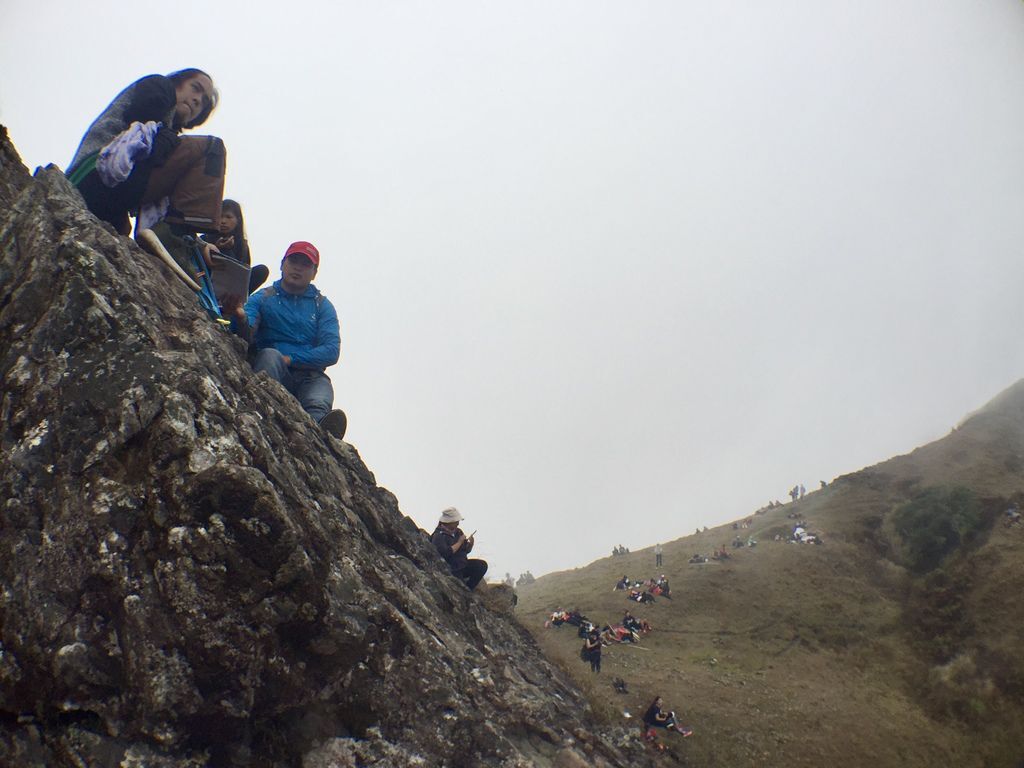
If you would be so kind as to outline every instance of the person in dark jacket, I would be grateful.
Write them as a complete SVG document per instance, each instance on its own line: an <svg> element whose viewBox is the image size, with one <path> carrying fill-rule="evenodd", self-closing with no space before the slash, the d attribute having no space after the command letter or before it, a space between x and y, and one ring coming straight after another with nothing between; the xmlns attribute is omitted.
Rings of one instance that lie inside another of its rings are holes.
<svg viewBox="0 0 1024 768"><path fill-rule="evenodd" d="M431 537L431 541L441 556L448 564L453 574L465 583L470 590L474 589L486 573L488 566L485 560L467 558L474 545L474 535L466 537L459 527L459 522L464 519L457 509L450 507L442 511L437 527Z"/></svg>
<svg viewBox="0 0 1024 768"><path fill-rule="evenodd" d="M587 655L587 659L590 663L591 671L595 673L600 673L601 669L602 641L600 632L596 627L591 629L587 636L584 647Z"/></svg>
<svg viewBox="0 0 1024 768"><path fill-rule="evenodd" d="M647 738L654 738L654 728L663 728L676 731L685 737L692 735L692 729L678 724L674 712L666 712L662 710L664 700L658 695L644 714L643 719Z"/></svg>
<svg viewBox="0 0 1024 768"><path fill-rule="evenodd" d="M252 265L250 249L245 233L244 217L239 203L231 199L223 199L221 207L221 212L218 233L202 235L202 239L214 245L221 255L234 260L250 268L250 275L248 291L250 295L265 282L270 272L264 264Z"/></svg>
<svg viewBox="0 0 1024 768"><path fill-rule="evenodd" d="M627 610L624 614L621 625L631 631L639 634L643 628L641 622Z"/></svg>
<svg viewBox="0 0 1024 768"><path fill-rule="evenodd" d="M163 213L154 214L154 222L162 218L185 233L217 231L223 192L226 153L219 137L178 135L205 122L220 99L208 73L192 68L165 75L151 75L141 78L122 90L88 128L66 172L83 197L89 210L125 236L131 233L129 214L136 215L142 206L150 204Z"/></svg>
<svg viewBox="0 0 1024 768"><path fill-rule="evenodd" d="M251 265L251 259L248 242L245 234L244 219L240 205L237 201L230 199L223 199L221 207L221 214L217 233L203 235L202 239L215 245L221 255L246 265Z"/></svg>
<svg viewBox="0 0 1024 768"><path fill-rule="evenodd" d="M344 412L332 408L334 396L332 384L324 370L338 361L340 353L340 326L335 308L312 283L320 262L320 253L310 242L298 241L289 246L282 261L282 278L271 286L254 293L242 307L237 297L231 297L231 306L225 298L225 313L232 316L232 329L255 346L257 351L253 367L256 372L265 372L291 392L310 416L328 433L339 439L344 437L347 422Z"/></svg>

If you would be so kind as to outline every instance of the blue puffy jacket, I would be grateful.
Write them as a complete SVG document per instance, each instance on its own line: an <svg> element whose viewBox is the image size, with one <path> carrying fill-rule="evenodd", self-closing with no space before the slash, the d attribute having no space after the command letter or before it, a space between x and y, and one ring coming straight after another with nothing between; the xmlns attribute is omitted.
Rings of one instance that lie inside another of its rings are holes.
<svg viewBox="0 0 1024 768"><path fill-rule="evenodd" d="M280 279L272 287L258 291L250 296L244 308L252 333L252 340L258 349L273 348L290 357L292 367L322 370L336 363L340 354L340 332L337 314L332 304L311 283L302 295L289 294L282 289Z"/></svg>

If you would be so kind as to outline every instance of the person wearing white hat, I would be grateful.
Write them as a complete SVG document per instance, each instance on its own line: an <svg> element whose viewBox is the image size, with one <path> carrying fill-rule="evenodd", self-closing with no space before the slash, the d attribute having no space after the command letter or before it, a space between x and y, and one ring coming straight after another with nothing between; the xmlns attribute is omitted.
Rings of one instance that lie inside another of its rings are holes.
<svg viewBox="0 0 1024 768"><path fill-rule="evenodd" d="M474 545L475 532L468 537L459 529L459 522L464 519L456 508L450 507L442 511L437 527L431 537L431 541L441 556L448 564L453 574L467 585L468 589L473 590L485 575L488 565L484 560L467 558Z"/></svg>

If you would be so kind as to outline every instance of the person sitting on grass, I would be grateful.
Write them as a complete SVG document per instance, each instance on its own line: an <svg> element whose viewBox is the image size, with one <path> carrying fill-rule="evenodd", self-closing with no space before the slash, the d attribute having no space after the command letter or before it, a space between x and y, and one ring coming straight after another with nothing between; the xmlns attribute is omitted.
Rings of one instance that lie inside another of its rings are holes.
<svg viewBox="0 0 1024 768"><path fill-rule="evenodd" d="M625 612L621 623L625 628L639 632L641 627L639 620L631 614L631 612L627 610Z"/></svg>
<svg viewBox="0 0 1024 768"><path fill-rule="evenodd" d="M574 608L573 610L567 613L566 622L574 626L581 627L588 619L582 614L578 608Z"/></svg>
<svg viewBox="0 0 1024 768"><path fill-rule="evenodd" d="M670 588L668 581L663 573L660 578L654 582L650 589L650 593L656 596L662 596L671 599Z"/></svg>
<svg viewBox="0 0 1024 768"><path fill-rule="evenodd" d="M635 643L639 643L639 635L631 630L621 625L609 626L611 625L605 625L601 632L601 638L609 644L616 643L625 643L623 642Z"/></svg>
<svg viewBox="0 0 1024 768"><path fill-rule="evenodd" d="M645 730L645 739L650 740L655 738L656 728L663 728L676 731L684 737L690 736L693 732L691 728L679 725L674 712L663 712L663 699L657 695L645 713L643 719Z"/></svg>
<svg viewBox="0 0 1024 768"><path fill-rule="evenodd" d="M549 627L553 626L557 628L561 626L561 624L566 623L569 614L561 609L559 609L551 613L550 618L545 623L545 627Z"/></svg>
<svg viewBox="0 0 1024 768"><path fill-rule="evenodd" d="M651 631L651 626L647 620L638 619L627 610L624 614L622 622L622 626L637 634L644 634Z"/></svg>
<svg viewBox="0 0 1024 768"><path fill-rule="evenodd" d="M655 603L655 596L648 592L635 589L631 589L628 594L628 599L644 604L649 603Z"/></svg>

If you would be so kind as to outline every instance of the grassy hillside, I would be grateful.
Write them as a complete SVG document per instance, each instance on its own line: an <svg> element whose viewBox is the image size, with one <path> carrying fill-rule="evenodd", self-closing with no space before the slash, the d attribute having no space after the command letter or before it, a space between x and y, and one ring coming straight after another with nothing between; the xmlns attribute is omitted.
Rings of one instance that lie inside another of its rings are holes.
<svg viewBox="0 0 1024 768"><path fill-rule="evenodd" d="M656 569L652 549L597 561L587 567L548 575L519 590L519 617L550 656L570 670L590 692L595 707L611 720L622 720L624 710L638 718L657 692L697 731L690 740L667 735L665 759L697 766L1020 766L1024 758L1024 525L1006 526L1004 511L1013 502L1024 504L1024 382L1007 390L942 440L835 481L799 501L757 514L737 509L737 520L751 519L750 529L734 531L730 524L664 544L664 567ZM601 675L593 675L577 655L581 644L573 627L543 628L551 610L577 608L597 623L618 621L627 608L656 628L638 647L606 647ZM612 587L624 573L636 579L667 574L674 597L641 607ZM687 564L690 554L711 552L738 534L758 538L758 547L735 550L725 563ZM826 542L820 546L772 541L776 532L787 536L795 522L787 515L798 514ZM615 694L610 681L620 675L630 687L629 695ZM950 499L968 500L960 512L941 506ZM915 546L925 546L932 559L914 559ZM900 520L914 523L900 534Z"/></svg>

